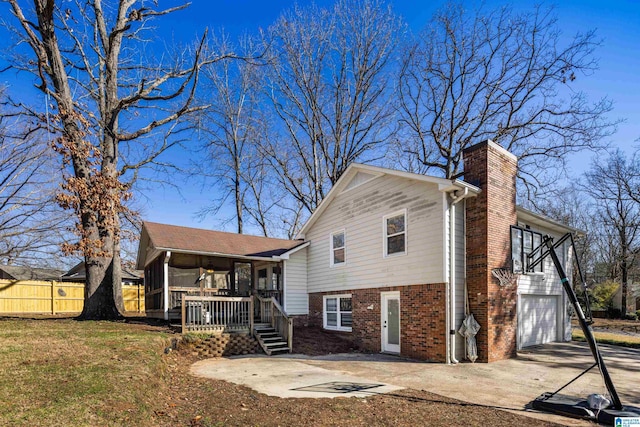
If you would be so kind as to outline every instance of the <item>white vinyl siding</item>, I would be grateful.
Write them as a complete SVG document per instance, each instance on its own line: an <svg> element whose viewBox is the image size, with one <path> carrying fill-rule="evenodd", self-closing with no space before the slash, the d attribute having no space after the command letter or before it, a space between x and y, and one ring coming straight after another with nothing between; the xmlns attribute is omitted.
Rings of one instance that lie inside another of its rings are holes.
<svg viewBox="0 0 640 427"><path fill-rule="evenodd" d="M455 230L456 234L455 239L456 268L455 277L455 290L456 316L454 320L453 329L457 331L460 327L465 317L465 297L464 288L466 273L466 266L465 241L466 235L464 222L466 201L464 200L457 203L455 209L455 219L456 223ZM456 358L463 361L465 353L465 339L461 334L455 333L456 345Z"/></svg>
<svg viewBox="0 0 640 427"><path fill-rule="evenodd" d="M305 234L306 240L310 242L308 249L308 287L309 293L428 283L441 283L445 281L443 265L444 238L443 197L436 184L427 183L386 175L362 184L344 193L337 195L323 213ZM382 218L387 214L407 210L406 228L410 234L407 256L381 258L384 252L381 225ZM327 269L327 255L330 250L329 237L333 231L345 229L348 239L348 264L337 269Z"/></svg>
<svg viewBox="0 0 640 427"><path fill-rule="evenodd" d="M307 247L290 255L288 260L283 261L283 265L284 279L285 283L284 288L285 312L289 315L308 315L307 273Z"/></svg>

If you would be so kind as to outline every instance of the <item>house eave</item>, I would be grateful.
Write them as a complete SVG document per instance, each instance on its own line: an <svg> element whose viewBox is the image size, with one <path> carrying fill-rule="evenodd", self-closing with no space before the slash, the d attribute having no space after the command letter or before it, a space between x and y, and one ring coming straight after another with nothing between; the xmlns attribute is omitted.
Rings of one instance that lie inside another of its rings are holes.
<svg viewBox="0 0 640 427"><path fill-rule="evenodd" d="M225 258L229 258L253 261L279 261L281 256L272 256L268 257L260 256L247 255L235 254L230 254L215 252L200 251L179 249L175 248L163 247L155 247L154 250L161 252L170 252L174 254L179 253L184 254L188 254L208 256Z"/></svg>
<svg viewBox="0 0 640 427"><path fill-rule="evenodd" d="M527 222L531 222L531 223L563 234L569 232L582 236L587 233L583 230L563 224L546 216L534 212L520 206L516 206L516 211L518 219Z"/></svg>

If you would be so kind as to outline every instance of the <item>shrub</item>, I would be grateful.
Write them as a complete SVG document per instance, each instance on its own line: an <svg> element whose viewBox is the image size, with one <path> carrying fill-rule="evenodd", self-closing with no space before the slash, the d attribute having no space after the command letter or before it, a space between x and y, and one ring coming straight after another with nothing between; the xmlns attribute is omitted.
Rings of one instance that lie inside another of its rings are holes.
<svg viewBox="0 0 640 427"><path fill-rule="evenodd" d="M638 319L640 319L640 309L635 312L637 320Z"/></svg>
<svg viewBox="0 0 640 427"><path fill-rule="evenodd" d="M616 308L608 308L607 311L607 318L612 319L619 319L622 317L622 313L620 309Z"/></svg>
<svg viewBox="0 0 640 427"><path fill-rule="evenodd" d="M590 292L590 297L593 308L607 310L608 315L610 318L614 311L614 297L619 288L619 284L612 281L608 281L596 285ZM617 317L620 317L619 310Z"/></svg>
<svg viewBox="0 0 640 427"><path fill-rule="evenodd" d="M638 315L635 313L629 313L625 315L625 320L638 320Z"/></svg>

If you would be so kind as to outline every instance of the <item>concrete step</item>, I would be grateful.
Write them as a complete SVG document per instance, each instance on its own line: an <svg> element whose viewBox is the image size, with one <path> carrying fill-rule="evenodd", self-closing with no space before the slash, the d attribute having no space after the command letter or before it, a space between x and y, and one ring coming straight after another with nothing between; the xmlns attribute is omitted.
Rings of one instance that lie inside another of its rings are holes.
<svg viewBox="0 0 640 427"><path fill-rule="evenodd" d="M282 347L284 348L279 348L269 349L269 355L280 354L284 353L288 353L289 351L288 347Z"/></svg>
<svg viewBox="0 0 640 427"><path fill-rule="evenodd" d="M270 349L277 347L281 347L283 346L287 347L288 346L287 342L281 341L277 341L275 342L266 342L264 343L265 347L269 348Z"/></svg>

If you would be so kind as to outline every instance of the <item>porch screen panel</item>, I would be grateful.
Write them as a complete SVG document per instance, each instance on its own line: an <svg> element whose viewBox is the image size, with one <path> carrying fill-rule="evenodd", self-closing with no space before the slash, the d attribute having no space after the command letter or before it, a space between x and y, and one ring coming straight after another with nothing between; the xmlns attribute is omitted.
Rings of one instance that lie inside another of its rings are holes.
<svg viewBox="0 0 640 427"><path fill-rule="evenodd" d="M200 274L200 268L185 268L169 267L169 285L175 287L199 287L200 285L198 281Z"/></svg>

